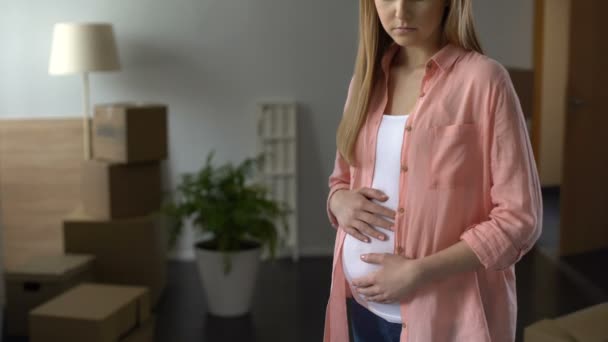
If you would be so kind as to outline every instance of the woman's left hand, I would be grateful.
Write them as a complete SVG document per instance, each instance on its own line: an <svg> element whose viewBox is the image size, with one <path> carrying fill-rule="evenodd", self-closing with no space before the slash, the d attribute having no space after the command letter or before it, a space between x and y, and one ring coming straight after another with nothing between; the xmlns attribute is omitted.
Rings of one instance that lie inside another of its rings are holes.
<svg viewBox="0 0 608 342"><path fill-rule="evenodd" d="M423 283L423 271L417 259L409 259L399 255L384 253L369 253L367 254L362 254L362 260L369 263L381 265L382 267L377 271L363 277L353 279L353 284L356 288L357 292L365 297L369 301L388 304L399 301L411 293Z"/></svg>

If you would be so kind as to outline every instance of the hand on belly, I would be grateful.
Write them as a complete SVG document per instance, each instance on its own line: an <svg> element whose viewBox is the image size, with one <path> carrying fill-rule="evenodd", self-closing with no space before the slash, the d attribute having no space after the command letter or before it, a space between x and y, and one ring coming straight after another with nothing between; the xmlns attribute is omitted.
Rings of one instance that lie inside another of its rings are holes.
<svg viewBox="0 0 608 342"><path fill-rule="evenodd" d="M346 235L343 245L343 253L342 257L346 275L352 279L361 277L377 270L382 266L365 262L360 258L362 254L373 253L388 253L393 254L394 246L394 233L390 231L385 233L388 238L386 241L371 239L370 243L363 242L355 238L350 235Z"/></svg>

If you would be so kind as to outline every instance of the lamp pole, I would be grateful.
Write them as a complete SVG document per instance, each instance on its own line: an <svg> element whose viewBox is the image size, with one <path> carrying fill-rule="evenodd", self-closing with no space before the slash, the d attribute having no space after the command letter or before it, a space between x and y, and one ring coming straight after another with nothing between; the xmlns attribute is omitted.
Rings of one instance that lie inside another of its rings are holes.
<svg viewBox="0 0 608 342"><path fill-rule="evenodd" d="M90 105L90 98L89 77L88 72L82 72L83 88L83 136L84 158L86 160L90 160L92 155L91 146L91 127L89 111Z"/></svg>

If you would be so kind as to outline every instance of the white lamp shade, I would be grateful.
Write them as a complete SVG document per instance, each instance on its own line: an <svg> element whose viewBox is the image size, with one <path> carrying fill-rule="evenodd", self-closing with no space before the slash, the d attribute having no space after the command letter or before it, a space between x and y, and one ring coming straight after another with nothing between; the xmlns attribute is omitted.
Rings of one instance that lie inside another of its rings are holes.
<svg viewBox="0 0 608 342"><path fill-rule="evenodd" d="M119 70L120 66L117 51L112 25L107 23L57 23L54 27L50 60L49 65L49 74L65 74L95 71L106 71Z"/></svg>

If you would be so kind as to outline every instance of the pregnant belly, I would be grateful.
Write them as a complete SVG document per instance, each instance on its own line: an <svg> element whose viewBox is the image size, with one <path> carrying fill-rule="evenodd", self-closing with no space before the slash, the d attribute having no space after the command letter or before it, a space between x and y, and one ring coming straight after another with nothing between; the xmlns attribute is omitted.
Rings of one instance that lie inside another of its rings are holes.
<svg viewBox="0 0 608 342"><path fill-rule="evenodd" d="M363 242L350 235L346 235L343 245L343 256L342 254L344 272L348 282L351 283L353 279L361 277L378 270L382 265L373 264L365 262L359 257L363 254L372 253L388 253L393 254L394 248L394 233L388 230L380 229L389 238L384 241L372 238L370 243Z"/></svg>

